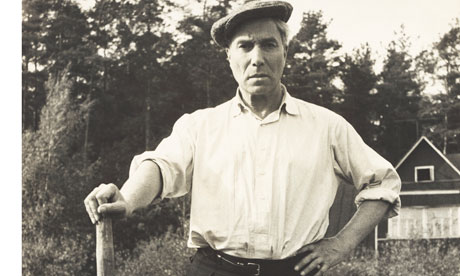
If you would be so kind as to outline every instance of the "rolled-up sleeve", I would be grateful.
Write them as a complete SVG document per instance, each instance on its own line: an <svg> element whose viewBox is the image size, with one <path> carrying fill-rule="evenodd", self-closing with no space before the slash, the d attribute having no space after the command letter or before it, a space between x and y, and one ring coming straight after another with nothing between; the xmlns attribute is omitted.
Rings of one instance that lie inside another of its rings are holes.
<svg viewBox="0 0 460 276"><path fill-rule="evenodd" d="M386 160L366 144L350 124L341 117L339 117L336 122L331 142L335 160L334 168L336 174L338 174L348 182L353 184L359 192L354 200L358 208L362 202L368 200L382 200L390 203L391 207L387 215L388 218L398 215L401 205L399 194L401 187L401 181L394 167Z"/></svg>
<svg viewBox="0 0 460 276"><path fill-rule="evenodd" d="M190 114L185 114L176 122L170 136L162 140L154 151L147 151L134 157L130 165L129 176L133 175L139 166L143 161L150 160L156 163L159 167L161 172L163 185L160 197L164 198L179 197L184 195L190 191L191 187L193 167L194 137L192 130L191 132L192 120Z"/></svg>

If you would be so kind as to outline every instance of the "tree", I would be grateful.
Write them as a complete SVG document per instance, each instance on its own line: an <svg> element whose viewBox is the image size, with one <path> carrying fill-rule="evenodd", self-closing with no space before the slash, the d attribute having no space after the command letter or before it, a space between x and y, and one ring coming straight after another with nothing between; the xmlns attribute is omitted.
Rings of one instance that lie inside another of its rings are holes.
<svg viewBox="0 0 460 276"><path fill-rule="evenodd" d="M421 98L421 86L417 81L417 77L414 62L408 51L410 45L409 40L402 27L399 39L390 43L387 49L387 56L384 62L383 70L380 74L380 81L377 86L376 107L379 130L379 149L383 156L389 160L394 162L401 158L403 153L416 141L417 137L416 123L419 106L419 102Z"/></svg>
<svg viewBox="0 0 460 276"><path fill-rule="evenodd" d="M88 94L95 103L91 108L90 124L87 128L87 150L89 163L99 159L100 165L91 185L95 187L101 183L115 183L120 187L127 178L128 168L133 155L152 148L170 131L169 121L174 120L163 115L169 111L178 112L177 106L171 106L169 83L176 83L177 79L169 75L168 64L176 44L169 33L165 32L162 16L169 8L168 3L160 0L145 0L141 1L97 1L94 7L88 13L91 31L90 40L95 46L91 61L92 67L91 90ZM114 235L120 249L132 250L139 241L148 239L152 236L166 231L172 226L177 227L179 223L177 204L166 199L158 206L152 206L136 214L128 220L114 221Z"/></svg>
<svg viewBox="0 0 460 276"><path fill-rule="evenodd" d="M425 61L422 67L427 74L432 75L442 83L443 89L438 94L432 95L427 95L422 103L422 107L420 111L420 116L428 120L424 131L426 135L446 153L459 151L460 135L460 20L457 19L451 29L445 34L441 38L434 46L433 51L424 55L422 60Z"/></svg>
<svg viewBox="0 0 460 276"><path fill-rule="evenodd" d="M44 52L43 41L42 43L43 34L42 30L46 20L46 14L50 7L48 1L38 0L22 0L23 9L22 18L22 125L23 129L37 129L38 127L40 110L45 101L45 93L43 85L47 77L46 73L41 68L45 62L43 58Z"/></svg>
<svg viewBox="0 0 460 276"><path fill-rule="evenodd" d="M176 56L172 60L172 70L174 75L180 75L185 81L176 86L177 92L180 97L176 99L182 102L183 108L182 112L195 110L199 108L211 107L221 103L233 96L235 92L236 86L226 59L225 51L215 44L210 35L211 26L216 20L224 15L230 7L229 0L219 1L215 6L210 6L204 1L202 14L186 17L179 25L178 30L190 39L179 45Z"/></svg>
<svg viewBox="0 0 460 276"><path fill-rule="evenodd" d="M91 102L84 102L78 105L72 101L71 92L74 82L69 77L68 69L64 69L58 76L51 77L46 84L47 95L45 104L42 110L39 128L35 131L27 130L23 136L23 163L22 210L23 222L22 226L23 242L23 274L31 275L87 275L91 254L87 251L92 249L88 233L88 227L81 204L89 188L84 175L92 175L98 166L97 161L87 168L83 166L83 160L79 150L82 145L82 129L84 125L86 109L90 107Z"/></svg>
<svg viewBox="0 0 460 276"><path fill-rule="evenodd" d="M339 90L333 85L333 81L338 77L338 67L340 60L338 52L341 46L336 40L329 39L327 36L328 23L324 22L322 12L309 12L303 14L300 30L292 40L289 47L288 56L284 77L284 81L291 94L304 100L330 108L338 102Z"/></svg>
<svg viewBox="0 0 460 276"><path fill-rule="evenodd" d="M375 124L377 120L375 111L376 103L375 94L377 89L375 89L378 78L375 73L373 67L375 63L371 56L371 50L367 44L354 51L353 55L345 55L344 60L340 68L340 76L343 83L343 100L339 111L353 126L361 136L366 143L373 146L378 137L376 135L377 130Z"/></svg>
<svg viewBox="0 0 460 276"><path fill-rule="evenodd" d="M89 32L86 17L81 11L77 4L69 0L48 1L40 0L23 0L23 41L22 45L23 51L22 65L23 69L23 128L37 129L40 111L44 103L44 83L47 79L49 72L58 75L70 62L71 66L69 72L72 76L76 76L73 93L82 94L82 91L87 91L86 84L88 80L88 65L85 61L87 56L91 56L91 50L87 41Z"/></svg>

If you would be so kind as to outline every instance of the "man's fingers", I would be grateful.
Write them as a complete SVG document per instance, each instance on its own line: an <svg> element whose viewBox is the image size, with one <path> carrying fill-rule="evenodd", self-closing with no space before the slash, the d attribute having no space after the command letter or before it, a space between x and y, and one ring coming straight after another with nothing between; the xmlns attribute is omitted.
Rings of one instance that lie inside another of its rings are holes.
<svg viewBox="0 0 460 276"><path fill-rule="evenodd" d="M330 267L326 264L323 264L321 267L320 271L316 274L318 275L323 275L329 268Z"/></svg>
<svg viewBox="0 0 460 276"><path fill-rule="evenodd" d="M96 218L95 218L93 213L90 207L89 208L89 204L85 201L85 207L89 217L92 223L95 224L96 222Z"/></svg>
<svg viewBox="0 0 460 276"><path fill-rule="evenodd" d="M99 220L99 216L97 212L97 208L98 206L97 201L95 197L98 191L98 188L96 188L85 198L84 202L86 210L93 224L97 222Z"/></svg>
<svg viewBox="0 0 460 276"><path fill-rule="evenodd" d="M107 203L112 201L116 194L118 188L113 184L102 184L97 187L88 195L84 201L85 207L88 214L93 224L98 222L101 218L100 214L105 212L98 210L100 206Z"/></svg>
<svg viewBox="0 0 460 276"><path fill-rule="evenodd" d="M300 249L297 251L296 255L298 255L304 253L308 251L312 252L314 250L315 246L315 244L311 244L304 246Z"/></svg>
<svg viewBox="0 0 460 276"><path fill-rule="evenodd" d="M95 196L99 206L100 205L101 205L111 201L111 200L114 196L116 193L116 186L113 184L101 184L98 188L98 190Z"/></svg>
<svg viewBox="0 0 460 276"><path fill-rule="evenodd" d="M98 213L103 214L105 214L113 216L124 217L126 214L126 207L123 203L118 201L119 202L110 203L106 203L98 207Z"/></svg>
<svg viewBox="0 0 460 276"><path fill-rule="evenodd" d="M299 271L305 266L310 263L316 258L316 254L312 253L305 257L300 261L297 263L294 269L297 271Z"/></svg>
<svg viewBox="0 0 460 276"><path fill-rule="evenodd" d="M309 264L307 267L302 270L301 275L306 275L315 269L318 269L316 270L321 271L321 266L323 262L324 261L320 258L316 258L315 260L310 263ZM317 273L314 275L321 275L321 273Z"/></svg>

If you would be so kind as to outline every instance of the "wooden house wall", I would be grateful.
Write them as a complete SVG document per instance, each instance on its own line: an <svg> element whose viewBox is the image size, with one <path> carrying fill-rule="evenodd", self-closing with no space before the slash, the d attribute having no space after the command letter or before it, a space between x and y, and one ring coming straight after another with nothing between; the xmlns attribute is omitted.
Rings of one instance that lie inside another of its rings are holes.
<svg viewBox="0 0 460 276"><path fill-rule="evenodd" d="M460 190L460 175L448 163L441 155L432 148L428 142L422 139L417 146L399 166L397 170L402 182L401 192L409 192L400 196L402 205L402 213L406 212L405 217L403 215L391 219L391 221L385 220L380 223L378 227L378 239L386 239L391 226L393 230L400 229L396 233L392 233L393 237L388 237L394 239L407 238L407 233L400 233L399 231L408 230L412 230L412 225L427 224L423 226L425 230L434 225L438 225L436 219L441 219L436 217L424 219L415 223L415 219L410 212L412 210L423 210L426 214L433 213L450 216L450 209L455 210L459 210L452 213L452 217L442 217L442 222L450 222L455 231L451 233L447 231L440 236L444 237L458 237L460 230L460 226L457 220L460 220L460 209L457 208L460 204L460 194L452 193L442 193L442 191L451 191ZM420 166L434 166L434 181L427 181L415 182L415 167ZM437 235L432 236L428 233L423 234L430 238L435 238ZM408 194L411 192L422 192L422 194ZM441 213L446 207L447 213ZM423 194L425 190L427 194Z"/></svg>
<svg viewBox="0 0 460 276"><path fill-rule="evenodd" d="M414 168L417 166L434 166L434 175L435 181L439 180L443 180L458 179L459 175L452 169L440 155L436 153L430 145L426 142L422 140L418 146L399 167L398 172L403 182L414 182Z"/></svg>
<svg viewBox="0 0 460 276"><path fill-rule="evenodd" d="M460 194L444 194L442 195L400 195L402 206L432 206L430 207L449 205L460 205Z"/></svg>

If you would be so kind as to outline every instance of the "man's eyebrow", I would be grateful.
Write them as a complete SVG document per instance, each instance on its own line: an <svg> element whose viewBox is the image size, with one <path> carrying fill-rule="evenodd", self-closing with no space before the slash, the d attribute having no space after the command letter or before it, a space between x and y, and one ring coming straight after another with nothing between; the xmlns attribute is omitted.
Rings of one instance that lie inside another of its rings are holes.
<svg viewBox="0 0 460 276"><path fill-rule="evenodd" d="M249 37L238 37L240 38L236 38L235 41L237 43L253 42L254 42L254 39Z"/></svg>
<svg viewBox="0 0 460 276"><path fill-rule="evenodd" d="M274 37L266 37L258 39L257 38L245 37L240 37L235 40L236 43L259 42L262 43L274 42L278 42L276 38Z"/></svg>
<svg viewBox="0 0 460 276"><path fill-rule="evenodd" d="M267 37L269 38L264 38L260 40L263 44L264 43L274 42L278 43L278 40L274 37Z"/></svg>

